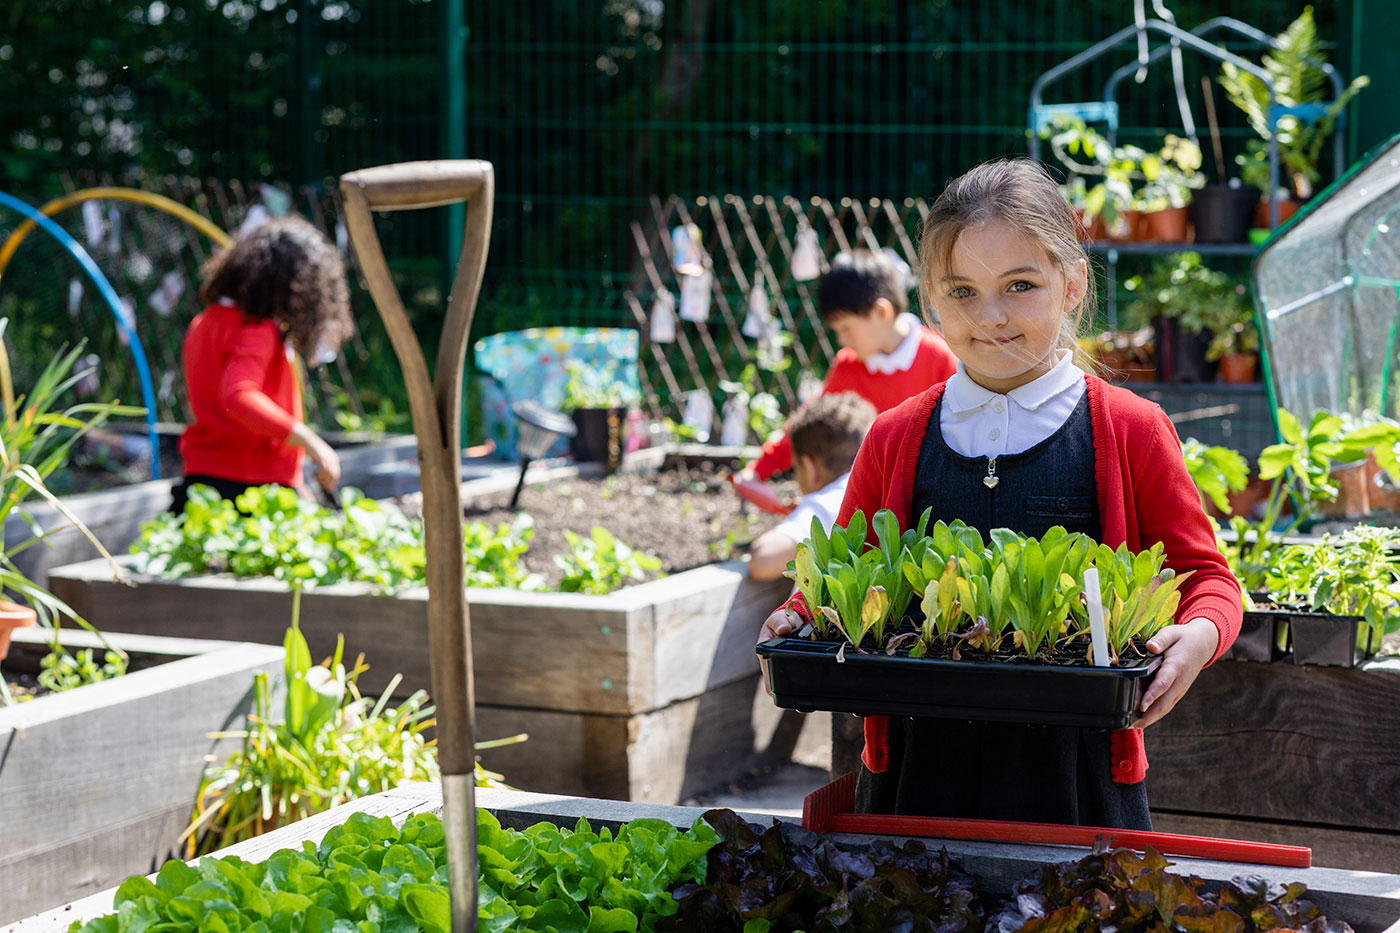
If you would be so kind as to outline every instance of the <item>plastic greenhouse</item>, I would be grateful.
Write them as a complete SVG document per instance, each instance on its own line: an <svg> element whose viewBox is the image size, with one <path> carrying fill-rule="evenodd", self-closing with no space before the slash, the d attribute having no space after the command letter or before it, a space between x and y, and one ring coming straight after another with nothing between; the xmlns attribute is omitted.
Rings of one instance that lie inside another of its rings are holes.
<svg viewBox="0 0 1400 933"><path fill-rule="evenodd" d="M1253 284L1269 386L1274 406L1288 410L1304 421L1320 409L1359 416L1366 412L1395 417L1400 394L1398 358L1400 330L1400 138L1398 134L1368 154L1320 195L1261 250L1253 266Z"/></svg>

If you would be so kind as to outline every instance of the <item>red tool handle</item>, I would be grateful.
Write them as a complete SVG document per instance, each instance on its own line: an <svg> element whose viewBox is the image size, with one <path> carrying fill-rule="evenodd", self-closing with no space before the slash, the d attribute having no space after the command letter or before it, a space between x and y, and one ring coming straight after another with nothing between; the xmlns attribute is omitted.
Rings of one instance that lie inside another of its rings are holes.
<svg viewBox="0 0 1400 933"><path fill-rule="evenodd" d="M1067 845L1092 847L1098 837L1106 837L1110 845L1142 850L1149 846L1164 855L1297 868L1311 868L1311 848L1155 832L1023 822L853 813L855 774L848 774L808 795L804 802L803 828L815 832L838 832L1036 844Z"/></svg>
<svg viewBox="0 0 1400 933"><path fill-rule="evenodd" d="M794 506L786 503L765 483L755 480L740 480L737 475L731 475L729 479L736 492L765 512L785 516L793 510Z"/></svg>
<svg viewBox="0 0 1400 933"><path fill-rule="evenodd" d="M866 833L1036 844L1092 846L1098 836L1106 837L1109 845L1142 850L1149 846L1165 855L1298 868L1311 867L1311 852L1309 848L1156 832L1004 821L921 817L917 818L868 814L833 814L828 821L828 829L835 832Z"/></svg>

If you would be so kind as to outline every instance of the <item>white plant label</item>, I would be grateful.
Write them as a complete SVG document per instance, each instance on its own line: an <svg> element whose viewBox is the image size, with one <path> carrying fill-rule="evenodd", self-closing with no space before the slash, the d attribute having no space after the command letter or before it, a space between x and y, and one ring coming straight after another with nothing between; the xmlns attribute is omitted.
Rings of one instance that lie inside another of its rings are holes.
<svg viewBox="0 0 1400 933"><path fill-rule="evenodd" d="M818 278L821 273L820 249L816 232L812 227L805 225L798 230L794 251L790 263L790 270L793 278L798 281L808 281Z"/></svg>
<svg viewBox="0 0 1400 933"><path fill-rule="evenodd" d="M699 323L707 321L709 317L713 276L709 271L702 271L698 274L681 277L681 294L679 315L681 319Z"/></svg>
<svg viewBox="0 0 1400 933"><path fill-rule="evenodd" d="M701 232L695 223L676 226L671 232L672 244L672 261L676 272L684 276L699 274L704 268L701 247Z"/></svg>
<svg viewBox="0 0 1400 933"><path fill-rule="evenodd" d="M669 290L663 290L655 294L649 318L650 326L650 339L655 343L670 343L676 340L675 298Z"/></svg>
<svg viewBox="0 0 1400 933"><path fill-rule="evenodd" d="M747 312L746 317L741 329L744 336L753 339L757 339L763 336L767 328L770 314L770 304L767 292L761 280L756 275L753 286L748 295Z"/></svg>
<svg viewBox="0 0 1400 933"><path fill-rule="evenodd" d="M94 248L102 243L105 225L101 204L95 200L84 201L82 208L82 217L87 247Z"/></svg>
<svg viewBox="0 0 1400 933"><path fill-rule="evenodd" d="M698 389L687 392L682 422L695 431L697 442L708 443L713 429L714 415L714 404L707 390Z"/></svg>
<svg viewBox="0 0 1400 933"><path fill-rule="evenodd" d="M727 446L741 446L747 442L748 432L748 406L736 397L732 397L725 403L721 427L720 444Z"/></svg>

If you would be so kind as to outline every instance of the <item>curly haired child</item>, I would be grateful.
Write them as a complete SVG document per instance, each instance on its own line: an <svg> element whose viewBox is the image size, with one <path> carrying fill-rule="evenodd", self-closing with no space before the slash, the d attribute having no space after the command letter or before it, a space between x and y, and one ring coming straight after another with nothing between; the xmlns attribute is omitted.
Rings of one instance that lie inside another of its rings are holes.
<svg viewBox="0 0 1400 933"><path fill-rule="evenodd" d="M985 534L1000 526L1038 537L1055 524L1137 552L1162 541L1168 567L1191 576L1184 586L1176 620L1146 643L1163 661L1145 692L1133 728L1115 731L960 720L867 717L856 805L865 811L1151 829L1144 780L1147 765L1142 729L1166 715L1207 665L1229 648L1242 621L1241 590L1218 551L1171 422L1159 407L1076 366L1074 337L1080 320L1093 306L1093 281L1068 205L1044 169L1024 159L986 163L950 182L925 219L919 252L924 293L938 313L944 338L960 362L954 376L877 417L854 463L837 523L845 523L853 513L891 509L904 527L928 509L933 520L960 520ZM764 622L762 639L792 632L781 610Z"/></svg>
<svg viewBox="0 0 1400 933"><path fill-rule="evenodd" d="M205 484L232 499L248 487L271 483L300 488L304 453L317 465L317 483L332 492L341 470L336 452L305 423L294 352L313 362L321 353L337 351L352 331L345 269L335 248L315 226L295 216L271 220L239 235L229 247L214 256L201 271L200 299L208 306L191 322L183 342L183 371L193 418L179 441L185 476L174 492L173 512L182 512L190 485Z"/></svg>

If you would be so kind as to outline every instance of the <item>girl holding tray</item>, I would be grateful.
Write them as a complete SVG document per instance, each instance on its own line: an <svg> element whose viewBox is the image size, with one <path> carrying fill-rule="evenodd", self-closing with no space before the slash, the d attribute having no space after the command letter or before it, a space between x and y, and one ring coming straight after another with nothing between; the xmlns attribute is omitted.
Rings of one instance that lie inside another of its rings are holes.
<svg viewBox="0 0 1400 933"><path fill-rule="evenodd" d="M955 375L878 417L855 461L837 523L844 525L855 510L891 509L904 529L928 508L933 522L961 520L985 535L998 526L1037 537L1054 525L1136 552L1164 542L1167 566L1192 576L1184 583L1176 622L1156 634L1146 646L1164 661L1146 690L1133 728L1115 731L940 719L868 717L855 803L861 812L980 818L1150 830L1144 779L1147 766L1142 730L1168 713L1207 665L1229 648L1242 622L1241 590L1218 551L1171 422L1158 406L1085 372L1076 361L1076 329L1094 306L1094 282L1066 200L1042 167L1022 159L983 164L948 184L923 224L920 251L921 297L938 312L943 337L959 362ZM790 634L793 626L782 608L766 620L760 640ZM801 616L808 613L799 593L787 604Z"/></svg>

